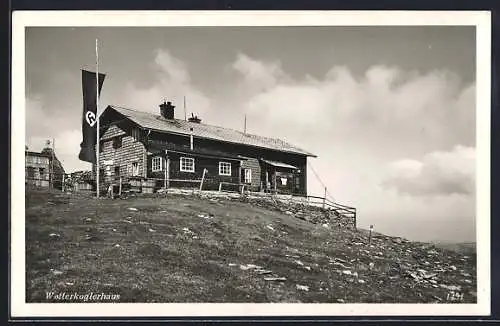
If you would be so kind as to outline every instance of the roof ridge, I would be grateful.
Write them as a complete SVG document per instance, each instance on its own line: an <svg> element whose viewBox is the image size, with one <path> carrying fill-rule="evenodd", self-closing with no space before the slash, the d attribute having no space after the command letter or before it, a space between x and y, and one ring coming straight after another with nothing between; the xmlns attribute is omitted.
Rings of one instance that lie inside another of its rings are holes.
<svg viewBox="0 0 500 326"><path fill-rule="evenodd" d="M195 124L207 126L216 128L228 130L237 132L245 136L253 136L261 138L264 138L281 142L291 145L292 145L285 141L276 137L272 137L243 132L239 130L217 125L214 125L206 123L201 123L203 122L197 123L191 122L181 119L174 118L173 120L178 121L186 122ZM120 106L116 105L111 105L109 106L114 107L131 111L150 115L156 118L161 118L158 120L162 120L160 115L145 111L137 110Z"/></svg>

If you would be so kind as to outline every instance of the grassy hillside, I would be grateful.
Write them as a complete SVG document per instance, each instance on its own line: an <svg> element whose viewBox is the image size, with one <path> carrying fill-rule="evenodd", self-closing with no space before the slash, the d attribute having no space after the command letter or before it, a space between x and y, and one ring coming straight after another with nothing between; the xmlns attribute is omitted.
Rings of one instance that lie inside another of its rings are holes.
<svg viewBox="0 0 500 326"><path fill-rule="evenodd" d="M443 302L476 302L476 258L474 253L465 255L428 244L410 242L403 239L376 235L369 246L367 232L343 230L330 226L313 224L286 213L237 200L223 199L205 199L194 196L171 195L161 198L130 198L126 200L95 199L71 195L31 191L26 194L26 296L28 302L47 302L47 291L74 293L95 293L120 294L120 302L331 302L359 303L380 302L388 303Z"/></svg>

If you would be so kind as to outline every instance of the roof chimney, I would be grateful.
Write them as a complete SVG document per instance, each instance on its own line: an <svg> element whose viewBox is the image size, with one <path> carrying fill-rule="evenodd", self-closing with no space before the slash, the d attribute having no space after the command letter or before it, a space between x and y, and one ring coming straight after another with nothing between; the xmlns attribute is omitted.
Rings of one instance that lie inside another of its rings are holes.
<svg viewBox="0 0 500 326"><path fill-rule="evenodd" d="M175 107L170 101L166 102L165 101L161 104L160 105L160 115L166 119L174 119L174 109Z"/></svg>
<svg viewBox="0 0 500 326"><path fill-rule="evenodd" d="M192 116L189 118L188 119L189 122L197 123L201 123L201 119L196 116L192 113Z"/></svg>

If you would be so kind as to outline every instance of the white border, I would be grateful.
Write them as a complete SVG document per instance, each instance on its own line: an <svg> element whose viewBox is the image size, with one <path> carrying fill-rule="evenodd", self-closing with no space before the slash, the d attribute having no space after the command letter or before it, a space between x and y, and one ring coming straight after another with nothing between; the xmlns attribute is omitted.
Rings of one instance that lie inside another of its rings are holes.
<svg viewBox="0 0 500 326"><path fill-rule="evenodd" d="M431 316L454 315L490 315L490 118L491 109L490 100L491 81L490 70L491 30L490 11L429 12L389 11L370 12L366 11L329 11L285 12L281 11L265 12L248 11L244 12L214 11L209 12L195 11L127 11L15 11L12 18L12 64L11 181L11 317L64 317L79 316L86 317L141 316L315 316L333 316L337 315L358 316L378 315L391 316L403 316L408 315ZM478 304L472 304L179 304L124 304L118 303L56 304L25 304L25 258L24 209L25 205L24 190L24 175L25 105L25 38L24 27L29 26L323 26L328 25L357 26L462 25L476 26L477 52L476 58L477 66L476 96L477 106L477 255Z"/></svg>

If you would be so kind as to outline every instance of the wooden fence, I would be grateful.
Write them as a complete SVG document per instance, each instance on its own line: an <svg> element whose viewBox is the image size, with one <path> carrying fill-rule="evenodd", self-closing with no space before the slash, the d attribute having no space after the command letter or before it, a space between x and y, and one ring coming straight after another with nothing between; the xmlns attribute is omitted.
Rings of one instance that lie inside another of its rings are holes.
<svg viewBox="0 0 500 326"><path fill-rule="evenodd" d="M348 206L336 203L324 197L312 196L307 196L307 200L309 205L320 206L324 209L329 209L345 217L352 218L354 219L354 225L356 225L357 211L355 207Z"/></svg>
<svg viewBox="0 0 500 326"><path fill-rule="evenodd" d="M201 179L181 179L159 178L129 177L115 177L102 180L101 187L101 194L112 189L112 196L116 194L120 196L124 193L149 193L162 192L167 193L167 189L184 188L191 183L193 185L188 187L195 191L211 192L203 186L209 183L214 184L214 180L207 179L204 172ZM355 207L339 204L325 197L313 196L305 196L283 195L272 193L262 193L249 191L245 184L240 183L218 182L218 189L211 189L215 195L225 193L232 193L236 196L240 196L244 195L253 197L270 198L291 204L292 203L320 207L326 210L331 210L342 216L354 219L354 225L356 225L357 211ZM107 188L112 184L112 188Z"/></svg>

